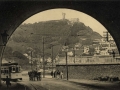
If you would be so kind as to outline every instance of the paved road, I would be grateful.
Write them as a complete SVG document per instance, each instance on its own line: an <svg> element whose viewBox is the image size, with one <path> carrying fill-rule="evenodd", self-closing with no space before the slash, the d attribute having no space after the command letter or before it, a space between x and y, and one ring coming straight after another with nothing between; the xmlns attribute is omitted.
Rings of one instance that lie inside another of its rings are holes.
<svg viewBox="0 0 120 90"><path fill-rule="evenodd" d="M17 82L11 82L12 84L12 86L10 86L9 90L116 90L120 90L120 83L118 82L104 82L96 81L86 80L82 80L70 79L69 81L58 79L60 80L56 79L50 78L50 76L47 77L42 79L42 81L29 81L28 76L24 75L23 77L23 81L20 81L16 83ZM1 83L4 85L1 88L0 86L0 90L8 90L6 87L5 83Z"/></svg>
<svg viewBox="0 0 120 90"><path fill-rule="evenodd" d="M49 78L45 78L41 80L43 81L29 81L27 77L26 78L24 77L23 81L20 81L16 83L17 82L11 82L12 84L12 86L10 86L9 90L105 90L103 89L97 89L96 87L92 87L81 85L79 85L75 83L69 82L65 80L61 80ZM1 90L8 90L5 85L4 83L3 85L0 89Z"/></svg>
<svg viewBox="0 0 120 90"><path fill-rule="evenodd" d="M26 81L19 82L20 85L25 85L23 86L27 89L25 90L105 90L101 88L99 89L96 88L98 87L94 87L86 86L74 83L66 81L67 80L61 80L55 79L46 78L42 79L42 81L28 81L30 82Z"/></svg>
<svg viewBox="0 0 120 90"><path fill-rule="evenodd" d="M42 81L28 81L26 77L26 79L22 81L15 83L17 82L11 82L12 84L12 86L10 86L9 90L111 90L109 89L104 89L106 88L100 87L98 87L80 84L75 83L64 80L60 80L47 78L42 79ZM2 85L5 87L0 88L0 90L8 90L5 85L6 84ZM111 89L112 90L117 90L115 89Z"/></svg>

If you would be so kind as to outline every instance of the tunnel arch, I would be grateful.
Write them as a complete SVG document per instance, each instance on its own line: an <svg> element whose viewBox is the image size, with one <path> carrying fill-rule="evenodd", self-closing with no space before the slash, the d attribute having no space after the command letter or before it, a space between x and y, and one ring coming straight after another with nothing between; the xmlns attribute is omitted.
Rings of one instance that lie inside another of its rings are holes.
<svg viewBox="0 0 120 90"><path fill-rule="evenodd" d="M103 25L106 27L106 28L111 34L115 40L116 41L117 41L115 37L114 33L111 29L109 29L108 25L105 24L106 20L100 16L98 12L97 13L95 8L94 10L94 6L91 5L93 5L97 6L98 11L103 8L106 10L104 11L109 11L104 8L106 8L110 7L108 6L106 6L100 7L100 5L104 4L106 5L108 3L100 3L96 4L96 2L92 3L91 1L91 3L85 2L63 2L65 3L57 2L6 2L1 5L6 5L2 7L5 9L0 10L4 12L2 16L3 16L4 19L4 14L9 13L13 15L6 15L8 18L8 20L2 20L4 21L8 24L8 28L4 27L4 26L3 24L4 30L8 30L9 27L9 31L8 32L10 36L22 22L33 15L40 12L51 9L60 8L66 8L76 10L87 14L94 18L98 21ZM113 23L114 22L113 20L109 23ZM76 6L76 5L80 4L80 6ZM108 16L107 14L108 18L110 18L109 15ZM7 4L11 4L11 6L9 5ZM109 3L110 5L112 4L110 3ZM7 6L6 9L5 6L6 6ZM115 33L116 35L117 33L117 32ZM90 10L87 9L89 8ZM111 7L110 9L112 10ZM103 10L102 13L104 12ZM87 6L84 6L85 5ZM43 7L44 6L46 7Z"/></svg>
<svg viewBox="0 0 120 90"><path fill-rule="evenodd" d="M87 14L91 16L101 23L109 32L113 37L115 41L119 51L120 53L120 34L119 36L120 30L120 24L119 26L120 20L120 14L119 10L120 6L120 2L116 2L110 1L109 2L105 1L99 1L101 2L95 1L76 1L64 1L60 0L54 1L48 1L44 0L46 1L29 1L31 2L25 1L0 1L0 13L1 11L0 18L0 25L1 27L0 32L3 33L6 29L10 37L19 25L25 20L31 16L39 12L44 11L49 9L60 8L67 8L76 10ZM5 47L1 46L0 47L0 54L4 53L2 51L2 49ZM2 46L2 40L0 36L0 43Z"/></svg>
<svg viewBox="0 0 120 90"><path fill-rule="evenodd" d="M120 52L120 44L119 46L120 40L119 42L120 37L119 35L120 31L119 20L119 16L120 12L118 12L120 6L118 2L84 2L74 1L76 2L68 1L63 1L65 2L59 1L51 2L47 1L43 1L27 2L28 1L21 2L17 1L11 2L8 1L4 2L0 2L1 6L2 7L0 9L2 13L0 15L0 21L1 28L0 32L3 33L4 30L7 30L8 35L9 33L9 38L12 34L21 23L28 18L35 14L46 10L58 8L66 8L76 10L87 14L94 18L102 24L110 33L113 37L118 47L118 48ZM0 43L2 44L1 37L0 39ZM0 47L1 49L3 48L1 47Z"/></svg>
<svg viewBox="0 0 120 90"><path fill-rule="evenodd" d="M118 48L120 52L119 45L120 47L119 43L120 35L119 37L120 30L120 26L118 25L119 21L120 20L115 20L118 18L119 19L119 15L120 13L118 12L117 12L119 5L119 3L107 2L77 2L79 1L74 2L64 1L66 2L59 1L53 2L43 1L27 2L28 1L23 2L13 1L15 2L10 2L6 1L8 2L1 2L1 7L0 9L2 13L1 13L0 17L2 22L0 22L1 28L1 33L5 30L7 30L8 35L9 33L9 38L12 34L21 23L33 15L43 11L52 9L61 8L65 8L79 11L87 14L94 18L104 26L113 37L118 47ZM0 38L0 43L2 43L1 40ZM114 10L115 8L116 10L116 11ZM3 48L1 47L0 47L1 49ZM117 13L118 13L118 14L114 14ZM100 15L102 14L103 16Z"/></svg>

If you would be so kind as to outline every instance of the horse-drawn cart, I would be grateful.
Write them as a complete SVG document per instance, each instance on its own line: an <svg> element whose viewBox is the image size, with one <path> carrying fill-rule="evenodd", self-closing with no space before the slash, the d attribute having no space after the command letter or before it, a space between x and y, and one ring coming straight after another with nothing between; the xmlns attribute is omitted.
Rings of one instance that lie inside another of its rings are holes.
<svg viewBox="0 0 120 90"><path fill-rule="evenodd" d="M34 80L41 81L41 72L34 71L29 71L28 73L30 82L31 81L36 81Z"/></svg>

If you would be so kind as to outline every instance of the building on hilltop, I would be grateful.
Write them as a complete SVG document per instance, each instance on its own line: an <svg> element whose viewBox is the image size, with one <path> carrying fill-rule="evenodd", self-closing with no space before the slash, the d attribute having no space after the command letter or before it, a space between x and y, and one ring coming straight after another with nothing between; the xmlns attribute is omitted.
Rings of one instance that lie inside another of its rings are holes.
<svg viewBox="0 0 120 90"><path fill-rule="evenodd" d="M63 15L62 19L65 20L65 17L66 13L62 13L62 17Z"/></svg>
<svg viewBox="0 0 120 90"><path fill-rule="evenodd" d="M74 23L78 23L79 22L79 18L72 18L67 20L69 20L69 25L73 25Z"/></svg>

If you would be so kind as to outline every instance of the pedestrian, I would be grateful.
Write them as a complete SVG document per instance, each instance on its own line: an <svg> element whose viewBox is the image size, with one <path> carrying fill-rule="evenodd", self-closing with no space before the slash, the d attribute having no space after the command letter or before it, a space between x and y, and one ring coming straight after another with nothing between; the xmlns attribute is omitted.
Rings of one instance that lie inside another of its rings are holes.
<svg viewBox="0 0 120 90"><path fill-rule="evenodd" d="M51 71L51 75L53 79L53 71Z"/></svg>
<svg viewBox="0 0 120 90"><path fill-rule="evenodd" d="M60 71L58 69L57 74L57 79L59 79L60 75Z"/></svg>
<svg viewBox="0 0 120 90"><path fill-rule="evenodd" d="M33 70L31 74L32 80L33 81L35 81L35 74Z"/></svg>
<svg viewBox="0 0 120 90"><path fill-rule="evenodd" d="M10 81L10 77L9 79L7 75L6 78L6 84L8 89L10 84L11 85Z"/></svg>
<svg viewBox="0 0 120 90"><path fill-rule="evenodd" d="M60 72L61 79L63 79L63 71Z"/></svg>
<svg viewBox="0 0 120 90"><path fill-rule="evenodd" d="M54 78L56 78L56 71L54 71Z"/></svg>

